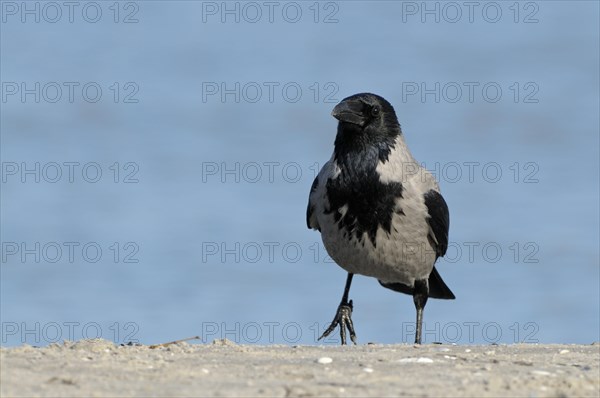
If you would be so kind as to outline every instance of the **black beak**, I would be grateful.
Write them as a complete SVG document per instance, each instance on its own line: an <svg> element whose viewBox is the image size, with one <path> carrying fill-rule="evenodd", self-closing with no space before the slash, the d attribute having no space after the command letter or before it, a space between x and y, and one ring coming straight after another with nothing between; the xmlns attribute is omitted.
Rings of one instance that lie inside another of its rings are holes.
<svg viewBox="0 0 600 398"><path fill-rule="evenodd" d="M363 104L359 101L353 101L347 100L341 102L335 106L331 113L333 117L337 119L341 122L345 122L355 124L363 127L366 121L362 114Z"/></svg>

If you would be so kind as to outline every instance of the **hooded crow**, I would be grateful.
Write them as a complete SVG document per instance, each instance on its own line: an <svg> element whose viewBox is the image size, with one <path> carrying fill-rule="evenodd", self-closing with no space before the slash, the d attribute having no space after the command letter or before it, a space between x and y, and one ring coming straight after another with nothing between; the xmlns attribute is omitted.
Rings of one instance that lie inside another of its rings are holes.
<svg viewBox="0 0 600 398"><path fill-rule="evenodd" d="M454 295L441 278L434 266L437 259L445 255L448 245L449 211L435 178L414 159L408 148L392 105L382 97L369 93L362 93L345 98L333 109L332 116L339 120L332 157L322 168L311 187L307 212L307 226L320 232L325 248L333 260L348 273L342 300L331 324L319 339L328 336L336 327L340 327L341 344L346 344L346 327L352 340L356 345L356 336L352 320L353 303L348 297L353 275L358 274L377 278L381 286L413 296L417 313L415 343L421 344L423 310L428 298L455 299Z"/></svg>

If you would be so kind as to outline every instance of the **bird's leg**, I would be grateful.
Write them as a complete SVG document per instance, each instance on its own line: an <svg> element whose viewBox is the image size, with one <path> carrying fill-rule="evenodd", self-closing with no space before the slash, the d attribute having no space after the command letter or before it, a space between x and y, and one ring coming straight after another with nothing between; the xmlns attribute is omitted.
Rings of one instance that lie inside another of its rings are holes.
<svg viewBox="0 0 600 398"><path fill-rule="evenodd" d="M348 301L348 297L353 275L353 273L348 273L342 301L338 307L336 314L331 324L318 340L328 336L339 324L340 330L341 344L346 345L346 328L348 329L352 342L356 345L356 337L353 324L351 317L353 308L353 304L352 300Z"/></svg>
<svg viewBox="0 0 600 398"><path fill-rule="evenodd" d="M416 309L417 314L416 319L416 323L415 344L421 344L422 330L423 315L423 311L427 301L429 292L428 279L423 279L421 280L416 280L414 284L413 298Z"/></svg>

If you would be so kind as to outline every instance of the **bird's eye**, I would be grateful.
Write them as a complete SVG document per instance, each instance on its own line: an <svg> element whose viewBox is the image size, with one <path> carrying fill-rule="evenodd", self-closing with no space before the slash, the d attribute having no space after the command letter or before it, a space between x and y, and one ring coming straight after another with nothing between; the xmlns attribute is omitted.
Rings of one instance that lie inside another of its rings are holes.
<svg viewBox="0 0 600 398"><path fill-rule="evenodd" d="M371 110L371 115L373 116L377 116L379 114L380 110L378 106L374 106Z"/></svg>

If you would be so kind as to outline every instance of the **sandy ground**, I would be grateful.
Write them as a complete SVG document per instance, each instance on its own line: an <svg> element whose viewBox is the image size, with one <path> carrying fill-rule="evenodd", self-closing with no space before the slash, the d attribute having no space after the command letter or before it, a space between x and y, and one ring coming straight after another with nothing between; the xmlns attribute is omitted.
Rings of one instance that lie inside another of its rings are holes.
<svg viewBox="0 0 600 398"><path fill-rule="evenodd" d="M24 396L304 396L455 396L600 397L600 344L584 345L492 345L488 346L412 345L304 346L263 346L237 345L226 340L219 340L207 345L181 343L155 348L148 346L117 346L106 340L85 340L37 348L26 346L0 349L0 393L1 397Z"/></svg>

